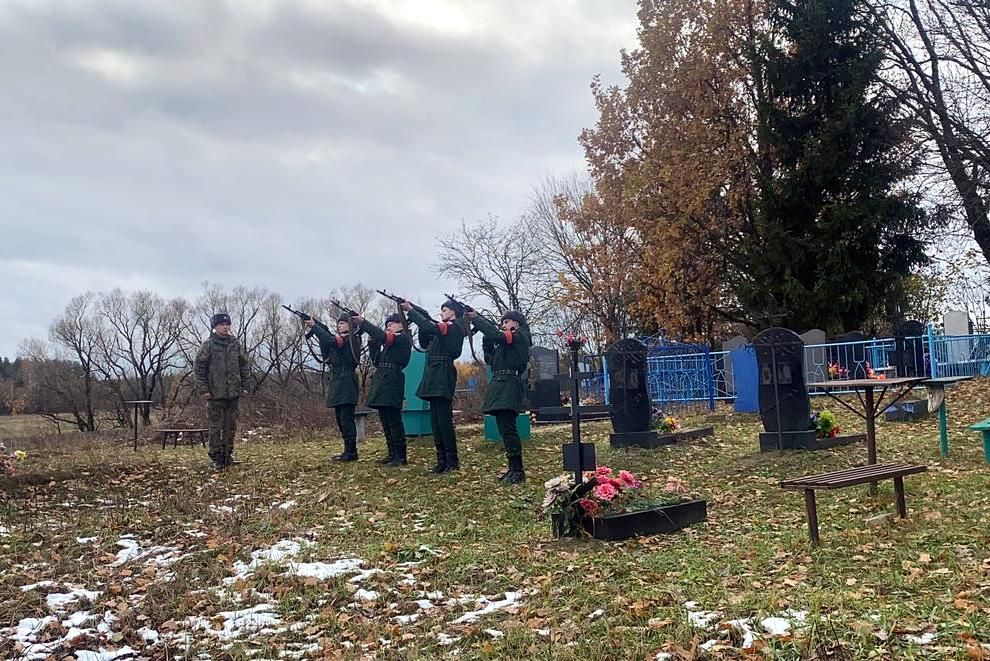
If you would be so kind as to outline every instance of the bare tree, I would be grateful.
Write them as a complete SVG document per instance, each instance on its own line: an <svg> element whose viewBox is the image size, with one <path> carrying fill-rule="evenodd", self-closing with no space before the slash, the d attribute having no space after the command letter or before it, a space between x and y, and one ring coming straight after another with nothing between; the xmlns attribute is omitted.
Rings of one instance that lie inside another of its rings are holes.
<svg viewBox="0 0 990 661"><path fill-rule="evenodd" d="M444 258L433 267L438 274L455 280L462 295L467 299L482 298L499 315L508 310L519 310L535 325L541 324L553 306L552 292L555 275L544 260L543 250L538 239L530 234L528 224L522 219L507 225L500 225L495 218L490 217L486 220L471 224L462 221L460 229L452 235L444 235L436 242Z"/></svg>
<svg viewBox="0 0 990 661"><path fill-rule="evenodd" d="M180 339L184 329L184 318L189 304L180 298L167 301L150 291L139 291L128 294L116 289L100 297L99 311L104 323L98 336L99 359L94 366L103 377L106 383L119 397L122 403L126 398L150 401L161 393L165 376L182 366ZM143 424L150 425L150 403L141 407Z"/></svg>
<svg viewBox="0 0 990 661"><path fill-rule="evenodd" d="M990 190L990 27L990 4L966 0L873 0L872 7L888 40L890 63L888 83L904 102L908 120L915 124L922 146L927 150L929 170L925 185L928 192L944 193L955 201L959 213L986 260L990 262L990 219L986 198Z"/></svg>
<svg viewBox="0 0 990 661"><path fill-rule="evenodd" d="M82 367L76 358L65 349L35 338L24 341L19 350L30 409L52 423L60 433L62 424L68 424L84 432L97 431L98 419L93 413L103 400L101 386Z"/></svg>
<svg viewBox="0 0 990 661"><path fill-rule="evenodd" d="M72 412L82 431L96 431L96 422L94 396L95 375L97 370L99 342L101 334L101 322L94 309L94 296L91 292L70 299L63 313L49 327L49 336L52 342L66 351L79 365L79 375L82 380L82 401L77 403L76 395L68 395L72 391L58 383L53 373L45 372L45 378L35 381L38 387L51 389L68 405L72 405ZM28 348L36 361L44 362L52 359L43 344L31 343ZM68 376L64 369L59 374Z"/></svg>

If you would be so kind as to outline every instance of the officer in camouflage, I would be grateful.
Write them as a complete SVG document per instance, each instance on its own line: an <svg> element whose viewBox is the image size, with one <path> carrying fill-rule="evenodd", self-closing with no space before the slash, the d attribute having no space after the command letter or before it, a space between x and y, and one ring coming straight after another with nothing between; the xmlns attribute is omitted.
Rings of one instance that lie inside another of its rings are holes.
<svg viewBox="0 0 990 661"><path fill-rule="evenodd" d="M531 336L527 321L519 311L507 311L502 315L499 327L473 310L465 312L477 330L482 331L485 360L493 372L483 406L484 413L494 415L507 457L507 469L499 479L508 484L517 484L525 480L522 458L522 448L517 426L517 415L523 410L525 390L521 375L527 370L530 356Z"/></svg>
<svg viewBox="0 0 990 661"><path fill-rule="evenodd" d="M209 423L209 455L216 470L224 470L233 463L233 443L236 432L240 394L247 392L250 375L248 360L238 340L230 333L231 319L226 313L216 313L211 319L212 332L210 337L204 342L195 359L194 366L195 379L202 398L206 400Z"/></svg>
<svg viewBox="0 0 990 661"><path fill-rule="evenodd" d="M361 351L361 342L359 333L352 332L352 324L350 315L345 313L338 317L336 335L325 330L311 319L302 321L307 333L315 335L319 343L323 361L331 366L328 385L326 406L335 410L336 422L344 442L344 452L334 457L335 461L353 462L358 459L355 411L359 395L358 382L356 372Z"/></svg>
<svg viewBox="0 0 990 661"><path fill-rule="evenodd" d="M441 308L440 323L434 323L414 309L408 301L399 304L417 326L420 345L427 351L427 359L422 380L417 390L417 396L429 403L431 426L436 452L437 462L431 471L436 474L457 470L459 463L456 434L453 423L453 400L457 379L457 372L453 361L462 354L465 331L461 320L463 309L453 301L446 301Z"/></svg>
<svg viewBox="0 0 990 661"><path fill-rule="evenodd" d="M407 446L401 411L404 399L405 377L403 370L408 364L411 356L412 346L411 338L404 332L402 315L398 313L386 317L384 331L360 315L352 318L369 337L368 345L370 358L375 368L368 391L368 407L377 409L387 443L388 455L377 462L382 465L397 466L407 465Z"/></svg>

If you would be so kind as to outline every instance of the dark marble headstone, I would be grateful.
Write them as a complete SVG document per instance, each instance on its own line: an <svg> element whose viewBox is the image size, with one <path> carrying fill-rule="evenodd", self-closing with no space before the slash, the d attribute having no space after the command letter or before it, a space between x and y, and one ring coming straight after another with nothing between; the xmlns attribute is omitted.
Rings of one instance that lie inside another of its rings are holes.
<svg viewBox="0 0 990 661"><path fill-rule="evenodd" d="M558 407L562 406L561 391L561 384L558 377L559 365L559 355L556 350L538 346L533 346L530 352L530 382L527 397L531 409Z"/></svg>
<svg viewBox="0 0 990 661"><path fill-rule="evenodd" d="M616 434L649 431L652 409L647 384L647 349L644 343L636 339L626 338L616 342L607 349L606 355L611 423Z"/></svg>
<svg viewBox="0 0 990 661"><path fill-rule="evenodd" d="M756 352L758 376L758 394L760 413L765 432L760 434L760 450L804 448L815 445L816 433L811 427L810 404L804 378L804 343L795 332L783 328L770 328L759 333L751 342Z"/></svg>
<svg viewBox="0 0 990 661"><path fill-rule="evenodd" d="M896 376L903 377L925 376L927 372L925 364L925 325L918 321L910 320L898 324L894 329L895 349L889 360L891 365L896 368Z"/></svg>

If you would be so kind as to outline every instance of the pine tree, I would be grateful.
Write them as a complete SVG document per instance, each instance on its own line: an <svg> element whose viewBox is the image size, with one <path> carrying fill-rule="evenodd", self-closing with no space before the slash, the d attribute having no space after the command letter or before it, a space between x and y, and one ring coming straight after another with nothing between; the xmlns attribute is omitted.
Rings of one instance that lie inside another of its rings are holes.
<svg viewBox="0 0 990 661"><path fill-rule="evenodd" d="M763 89L757 111L756 193L752 207L753 229L742 241L743 260L748 266L735 290L741 304L756 319L802 331L816 326L831 331L858 329L879 309L913 265L926 261L922 242L913 236L925 218L916 198L897 189L912 172L912 163L905 150L907 136L897 121L897 104L880 95L877 82L883 47L863 0L768 0L768 23L774 27L762 44Z"/></svg>

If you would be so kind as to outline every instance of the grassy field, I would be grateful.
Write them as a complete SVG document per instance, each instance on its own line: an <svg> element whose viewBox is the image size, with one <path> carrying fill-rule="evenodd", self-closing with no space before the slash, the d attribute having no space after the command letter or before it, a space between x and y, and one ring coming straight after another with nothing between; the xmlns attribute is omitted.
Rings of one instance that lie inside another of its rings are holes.
<svg viewBox="0 0 990 661"><path fill-rule="evenodd" d="M651 451L610 450L606 422L585 425L585 436L598 444L599 463L634 471L649 483L677 475L709 499L709 520L683 532L617 543L552 539L548 523L536 519L545 480L560 474L560 443L568 436L568 427L539 428L524 449L529 481L520 487L496 487L495 478L502 462L501 447L484 441L478 426L460 429L463 469L438 478L424 473L433 459L430 439L412 441L410 466L393 470L372 463L384 450L380 438L363 442L361 462L340 465L329 461L340 445L330 437L278 438L258 429L235 451L240 464L224 474L212 473L201 448L143 448L140 453L108 446L31 453L14 480L0 480L0 628L0 658L141 658L624 659L758 658L763 659L990 659L990 493L978 437L964 427L990 412L990 383L965 384L949 394L952 457L939 460L936 421L879 426L880 459L926 463L930 472L906 478L909 520L868 528L865 519L894 510L889 481L873 499L864 487L820 494L822 546L809 547L801 495L778 489L777 480L865 462L865 447L849 447L817 453L758 454L758 421L730 418L716 423L716 436ZM844 428L858 426L839 412Z"/></svg>

